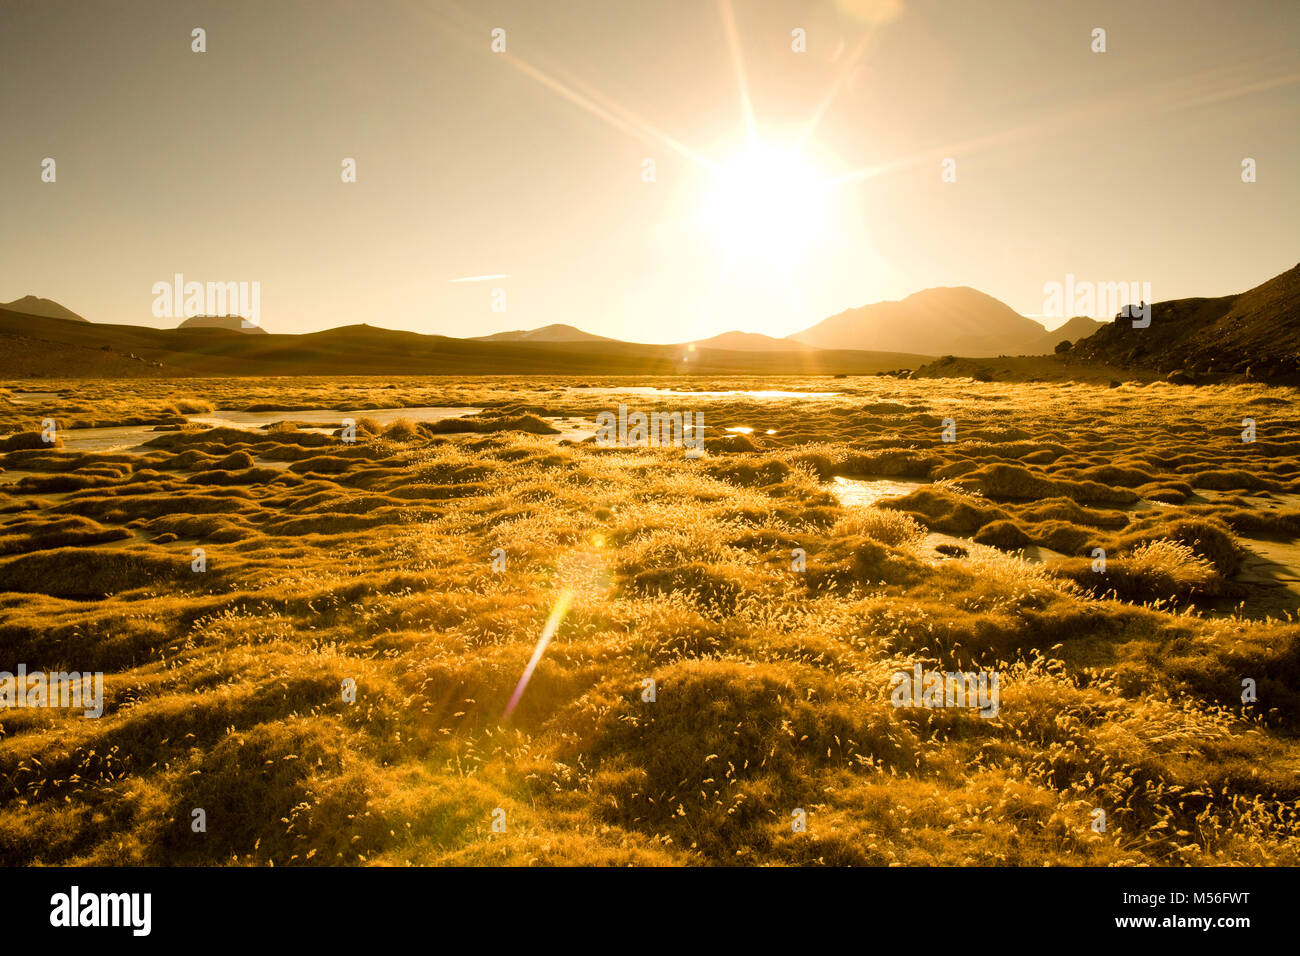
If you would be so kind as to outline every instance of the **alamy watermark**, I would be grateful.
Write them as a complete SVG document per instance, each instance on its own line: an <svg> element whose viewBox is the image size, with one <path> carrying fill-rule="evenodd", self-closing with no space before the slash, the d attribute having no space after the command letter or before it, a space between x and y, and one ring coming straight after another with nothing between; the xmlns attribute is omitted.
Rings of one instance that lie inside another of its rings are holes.
<svg viewBox="0 0 1300 956"><path fill-rule="evenodd" d="M620 403L617 414L611 411L600 412L596 418L597 427L595 441L598 447L625 447L641 445L680 445L686 449L686 458L697 458L703 454L704 436L703 412L629 412L627 406Z"/></svg>
<svg viewBox="0 0 1300 956"><path fill-rule="evenodd" d="M86 673L74 672L28 673L26 665L19 663L16 674L8 671L0 671L0 708L65 708L82 709L86 718L97 718L103 715L104 677L102 672Z"/></svg>
<svg viewBox="0 0 1300 956"><path fill-rule="evenodd" d="M155 318L187 319L196 316L240 316L242 329L260 326L260 282L186 282L182 273L175 273L171 283L160 281L153 284L152 291L154 298L152 312Z"/></svg>
<svg viewBox="0 0 1300 956"><path fill-rule="evenodd" d="M995 718L999 711L999 676L997 672L950 672L924 671L919 663L913 665L912 672L898 671L891 677L891 702L894 707L962 707L977 708L982 718Z"/></svg>
<svg viewBox="0 0 1300 956"><path fill-rule="evenodd" d="M99 893L83 892L78 885L72 885L68 893L56 893L50 897L51 910L49 920L51 926L57 928L95 927L129 928L136 937L149 936L151 928L152 895L148 892Z"/></svg>
<svg viewBox="0 0 1300 956"><path fill-rule="evenodd" d="M1072 273L1067 273L1064 283L1050 281L1043 285L1044 302L1042 314L1044 318L1072 318L1078 316L1132 318L1134 328L1147 328L1151 320L1151 282L1105 282L1077 281Z"/></svg>

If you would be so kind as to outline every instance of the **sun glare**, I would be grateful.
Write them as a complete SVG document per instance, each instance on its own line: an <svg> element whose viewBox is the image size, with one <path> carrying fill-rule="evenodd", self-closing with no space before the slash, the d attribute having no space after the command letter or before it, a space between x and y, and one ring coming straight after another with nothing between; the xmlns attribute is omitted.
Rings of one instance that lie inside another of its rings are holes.
<svg viewBox="0 0 1300 956"><path fill-rule="evenodd" d="M732 258L789 266L804 260L829 238L829 182L819 169L796 149L782 149L758 145L721 166L715 172L702 205L701 224L708 235Z"/></svg>

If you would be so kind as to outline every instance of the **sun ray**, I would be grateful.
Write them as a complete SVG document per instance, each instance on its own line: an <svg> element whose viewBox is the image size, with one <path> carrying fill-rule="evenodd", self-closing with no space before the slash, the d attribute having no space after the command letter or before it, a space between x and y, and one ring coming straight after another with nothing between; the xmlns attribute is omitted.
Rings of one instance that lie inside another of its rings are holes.
<svg viewBox="0 0 1300 956"><path fill-rule="evenodd" d="M1125 116L1144 115L1206 105L1300 83L1300 73L1291 73L1225 87L1221 85L1223 74L1235 67L1218 67L1178 80L1178 89L1197 79L1206 81L1208 88L1194 94L1178 94L1172 84L1141 97L1128 94L1100 99L988 134L942 145L886 162L850 171L830 180L828 184L834 187L859 182L898 170L960 154L964 155L1032 138L1043 138L1057 131L1096 127L1097 123Z"/></svg>
<svg viewBox="0 0 1300 956"><path fill-rule="evenodd" d="M737 81L738 88L741 99L742 111L749 141L752 146L757 143L757 134L755 116L748 86L736 25L733 6L731 0L718 0L719 9Z"/></svg>
<svg viewBox="0 0 1300 956"><path fill-rule="evenodd" d="M867 30L846 59L841 69L796 140L797 148L802 148L803 144L809 139L834 101L843 86L856 70L858 63L874 34L872 30Z"/></svg>
<svg viewBox="0 0 1300 956"><path fill-rule="evenodd" d="M651 146L666 148L706 168L711 168L714 164L695 150L581 80L568 75L562 80L556 77L561 71L553 67L546 70L520 57L513 49L503 55L504 62L545 88L615 129ZM413 11L428 18L447 34L468 49L480 50L485 48L486 39L490 34L490 27L453 4L445 4L435 11L412 3Z"/></svg>
<svg viewBox="0 0 1300 956"><path fill-rule="evenodd" d="M713 167L712 162L685 144L651 124L625 108L582 83L574 84L583 86L583 92L578 92L559 80L513 54L507 62L515 69L615 128L652 146L663 146L702 166Z"/></svg>

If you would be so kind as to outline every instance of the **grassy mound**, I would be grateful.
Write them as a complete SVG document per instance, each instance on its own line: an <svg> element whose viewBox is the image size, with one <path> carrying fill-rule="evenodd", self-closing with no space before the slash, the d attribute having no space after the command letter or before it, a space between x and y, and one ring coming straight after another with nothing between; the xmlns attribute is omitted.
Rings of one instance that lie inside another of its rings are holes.
<svg viewBox="0 0 1300 956"><path fill-rule="evenodd" d="M204 575L191 571L191 555L187 551L173 554L152 550L91 551L80 548L54 548L0 561L0 591L36 593L71 598L92 598L149 588L170 587L203 587Z"/></svg>

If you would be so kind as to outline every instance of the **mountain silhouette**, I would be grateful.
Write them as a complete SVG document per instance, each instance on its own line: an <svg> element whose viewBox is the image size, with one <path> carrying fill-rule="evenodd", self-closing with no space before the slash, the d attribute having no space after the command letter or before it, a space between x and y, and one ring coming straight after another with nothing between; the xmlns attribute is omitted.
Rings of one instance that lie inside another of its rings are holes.
<svg viewBox="0 0 1300 956"><path fill-rule="evenodd" d="M496 333L489 335L472 337L475 341L498 342L565 342L618 341L608 338L588 333L569 325L561 324L551 324L531 330L519 330Z"/></svg>
<svg viewBox="0 0 1300 956"><path fill-rule="evenodd" d="M175 329L65 321L0 309L0 353L4 354L11 377L175 377L199 375L453 375L568 374L590 376L612 375L735 374L865 375L893 369L920 367L927 356L875 352L792 349L781 352L743 352L706 348L689 351L678 345L648 345L595 337L582 341L487 341L385 329L360 323L307 334L232 334L228 329L203 326Z"/></svg>
<svg viewBox="0 0 1300 956"><path fill-rule="evenodd" d="M358 324L304 334L274 334L260 327L243 328L239 316L193 317L176 329L91 323L48 300L28 296L0 308L0 348L16 377L265 374L711 374L865 374L920 367L936 356L1050 356L1062 339L1074 343L1058 371L1069 377L1085 366L1203 373L1300 382L1300 270L1298 266L1244 293L1216 298L1195 298L1153 303L1150 327L1134 329L1130 318L1104 322L1079 316L1050 332L992 297L966 287L925 290L905 299L845 311L785 340L737 330L685 345L649 345L606 338L563 325L470 338L418 334ZM961 371L942 363L929 363L945 375Z"/></svg>
<svg viewBox="0 0 1300 956"><path fill-rule="evenodd" d="M1033 352L1044 354L1051 353L1061 341L1068 341L1073 344L1089 337L1107 325L1109 321L1098 320L1087 316L1076 316L1061 326L1044 334Z"/></svg>
<svg viewBox="0 0 1300 956"><path fill-rule="evenodd" d="M1047 331L1040 323L1019 314L998 299L969 287L945 287L923 290L898 301L881 302L842 312L787 338L793 341L828 349L864 349L940 355L952 354L976 357L1037 353L1052 350L1042 344Z"/></svg>
<svg viewBox="0 0 1300 956"><path fill-rule="evenodd" d="M89 321L51 299L40 298L33 295L27 295L8 303L0 303L1 308L24 314L81 322Z"/></svg>
<svg viewBox="0 0 1300 956"><path fill-rule="evenodd" d="M1166 372L1181 370L1191 373L1241 373L1262 380L1293 379L1300 375L1300 264L1244 293L1216 298L1191 298L1152 303L1149 327L1135 329L1131 318L1119 318L1074 347L1072 354L1079 358Z"/></svg>
<svg viewBox="0 0 1300 956"><path fill-rule="evenodd" d="M242 317L235 314L225 316L193 316L186 319L177 326L178 329L215 328L253 334L267 334L267 330L259 324L250 324Z"/></svg>

